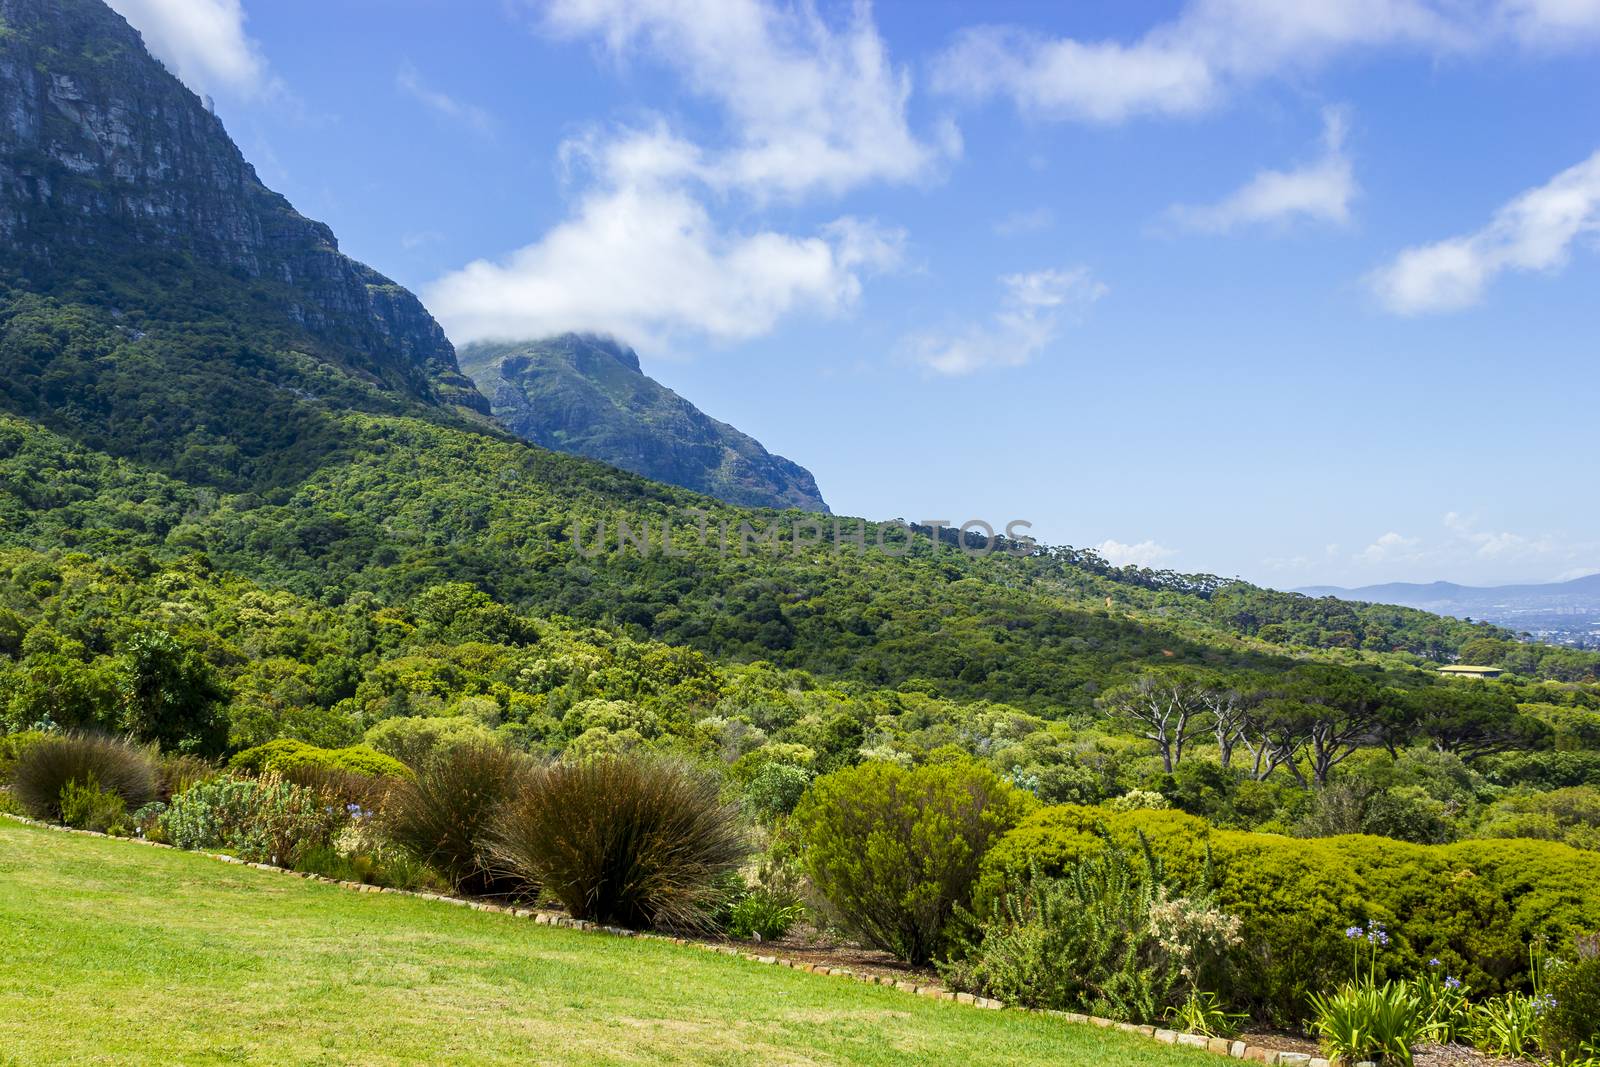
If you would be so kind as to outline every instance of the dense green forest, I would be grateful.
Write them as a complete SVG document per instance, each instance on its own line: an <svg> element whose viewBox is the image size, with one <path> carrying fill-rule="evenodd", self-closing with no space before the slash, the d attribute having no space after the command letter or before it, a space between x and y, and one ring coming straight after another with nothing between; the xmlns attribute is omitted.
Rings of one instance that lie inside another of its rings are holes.
<svg viewBox="0 0 1600 1067"><path fill-rule="evenodd" d="M808 773L877 756L915 763L948 746L984 759L1047 799L1096 801L1142 790L1239 826L1376 825L1395 790L1439 819L1398 834L1421 837L1473 833L1504 791L1592 785L1598 655L1516 642L1507 631L1412 610L1284 594L1227 578L1112 566L1090 551L1003 541L985 553L947 529L731 506L598 463L537 448L500 429L458 368L444 333L405 289L339 253L332 234L264 187L202 103L151 60L123 22L100 4L76 1L15 23L4 40L17 97L38 108L25 139L4 145L9 240L0 273L0 702L8 730L86 727L127 731L218 756L283 737L327 747L353 744L392 718L466 718L530 751L582 745L676 745L736 765L756 751L803 749ZM72 111L40 104L39 71L70 79L82 99L129 125L117 138ZM1506 667L1505 681L1476 689L1438 680L1434 667L1463 657ZM1366 784L1341 816L1324 813L1313 796L1362 766ZM137 695L175 688L190 694L165 711ZM1184 720L1150 725L1154 692Z"/></svg>

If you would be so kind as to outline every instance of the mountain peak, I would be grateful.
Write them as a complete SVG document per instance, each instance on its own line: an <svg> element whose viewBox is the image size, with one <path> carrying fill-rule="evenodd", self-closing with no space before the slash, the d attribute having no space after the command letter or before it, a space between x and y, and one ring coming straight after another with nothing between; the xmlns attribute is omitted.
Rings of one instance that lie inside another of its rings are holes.
<svg viewBox="0 0 1600 1067"><path fill-rule="evenodd" d="M205 312L226 315L219 290L249 289L248 303L273 310L285 330L321 341L314 355L385 391L434 405L461 406L487 414L487 406L460 374L449 339L413 295L391 280L342 254L330 227L300 215L284 197L265 187L207 105L147 52L138 33L100 0L0 0L0 237L8 246L7 265L34 290L51 292L91 282L115 305L139 305L138 289L166 293L195 266L214 273L202 299Z"/></svg>
<svg viewBox="0 0 1600 1067"><path fill-rule="evenodd" d="M591 334L568 333L533 341L472 344L461 349L462 367L489 399L493 413L509 430L538 445L600 460L641 475L701 492L734 504L827 512L811 472L767 449L736 428L709 417L679 395L644 374L635 350L613 337Z"/></svg>
<svg viewBox="0 0 1600 1067"><path fill-rule="evenodd" d="M553 358L569 359L575 367L598 360L609 359L636 373L642 374L642 368L636 351L616 338L605 334L569 332L547 338L536 343Z"/></svg>

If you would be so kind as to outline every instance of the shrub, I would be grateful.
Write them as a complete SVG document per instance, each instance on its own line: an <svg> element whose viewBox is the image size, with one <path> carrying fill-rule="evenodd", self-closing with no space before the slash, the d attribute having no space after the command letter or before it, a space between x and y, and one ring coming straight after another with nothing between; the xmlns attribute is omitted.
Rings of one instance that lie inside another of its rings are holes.
<svg viewBox="0 0 1600 1067"><path fill-rule="evenodd" d="M160 816L159 825L170 843L182 848L226 851L248 861L293 867L307 852L327 846L347 814L314 790L285 781L270 773L256 780L225 777L204 782L175 797L167 811Z"/></svg>
<svg viewBox="0 0 1600 1067"><path fill-rule="evenodd" d="M203 758L188 754L161 755L158 761L157 768L161 796L169 798L183 792L197 784L215 777L220 773L215 766Z"/></svg>
<svg viewBox="0 0 1600 1067"><path fill-rule="evenodd" d="M127 821L127 807L121 796L101 789L97 780L91 771L85 778L70 781L63 787L59 803L62 822L71 827L103 833L119 834L125 832Z"/></svg>
<svg viewBox="0 0 1600 1067"><path fill-rule="evenodd" d="M160 824L161 817L168 809L168 805L161 801L153 801L129 813L128 820L130 833L134 836L164 843L168 843Z"/></svg>
<svg viewBox="0 0 1600 1067"><path fill-rule="evenodd" d="M766 762L755 774L746 789L746 797L753 814L769 824L792 813L802 797L810 781L810 775L801 768L775 762Z"/></svg>
<svg viewBox="0 0 1600 1067"><path fill-rule="evenodd" d="M16 764L25 750L35 744L52 736L41 731L31 730L12 734L0 734L0 785L10 781Z"/></svg>
<svg viewBox="0 0 1600 1067"><path fill-rule="evenodd" d="M352 746L340 749L325 749L290 739L279 739L237 753L228 763L231 769L257 774L275 771L281 774L309 767L349 771L375 777L405 777L410 773L405 765L364 745Z"/></svg>
<svg viewBox="0 0 1600 1067"><path fill-rule="evenodd" d="M243 858L293 868L307 851L327 846L348 816L345 809L313 789L280 779L270 773L259 781L250 823L251 835L244 848Z"/></svg>
<svg viewBox="0 0 1600 1067"><path fill-rule="evenodd" d="M804 907L798 897L754 886L736 897L723 924L726 933L733 938L763 941L781 939L804 914Z"/></svg>
<svg viewBox="0 0 1600 1067"><path fill-rule="evenodd" d="M1175 897L1160 860L1146 847L1135 860L1125 849L1115 846L1079 862L1061 878L1046 878L1033 871L1023 885L1007 894L998 916L984 924L981 942L970 958L943 968L955 987L1034 1007L1086 1011L1134 1022L1156 1022L1192 1000L1204 978L1214 978L1226 952L1238 943L1238 921L1216 911L1207 896Z"/></svg>
<svg viewBox="0 0 1600 1067"><path fill-rule="evenodd" d="M348 770L303 763L283 771L280 776L286 781L311 789L329 801L341 806L356 805L367 811L378 811L384 806L394 778L372 776Z"/></svg>
<svg viewBox="0 0 1600 1067"><path fill-rule="evenodd" d="M476 719L463 715L442 717L404 716L387 719L369 728L365 734L365 743L377 752L391 757L411 768L422 769L436 756L465 745L493 743L494 735Z"/></svg>
<svg viewBox="0 0 1600 1067"><path fill-rule="evenodd" d="M578 763L549 764L529 776L511 799L496 826L494 852L507 868L559 898L573 916L634 927L703 928L722 895L718 880L738 867L749 851L736 809L722 802L716 780L681 763L657 757L605 756Z"/></svg>
<svg viewBox="0 0 1600 1067"><path fill-rule="evenodd" d="M1573 961L1550 971L1546 988L1549 998L1540 1020L1540 1042L1543 1052L1558 1062L1581 1059L1586 1055L1589 1046L1600 1045L1600 953L1595 952L1597 939L1580 939L1578 957Z"/></svg>
<svg viewBox="0 0 1600 1067"><path fill-rule="evenodd" d="M496 871L489 855L487 834L500 806L515 792L520 781L526 777L530 765L525 757L492 744L473 744L454 749L410 778L397 780L387 799L382 816L382 831L391 841L437 871L459 891L476 894L507 892L519 885L517 879Z"/></svg>
<svg viewBox="0 0 1600 1067"><path fill-rule="evenodd" d="M1377 983L1367 979L1347 983L1331 994L1312 996L1313 1030L1329 1057L1346 1062L1374 1061L1410 1065L1413 1061L1413 1047L1427 1038L1429 1032L1426 1012L1422 999L1408 983L1401 981Z"/></svg>
<svg viewBox="0 0 1600 1067"><path fill-rule="evenodd" d="M157 778L149 751L115 738L89 734L53 735L28 746L21 754L12 772L11 790L28 815L41 820L60 820L63 790L73 781L83 785L93 780L100 789L120 797L126 809L134 809L157 797Z"/></svg>
<svg viewBox="0 0 1600 1067"><path fill-rule="evenodd" d="M246 836L258 783L254 780L224 776L197 784L173 797L167 810L159 816L158 825L167 841L178 848L207 851L229 849Z"/></svg>
<svg viewBox="0 0 1600 1067"><path fill-rule="evenodd" d="M1226 999L1280 1025L1301 1021L1310 993L1333 988L1349 975L1349 947L1342 933L1352 921L1377 920L1387 924L1393 943L1379 965L1378 980L1418 974L1432 957L1473 989L1491 993L1521 988L1530 978L1527 946L1541 937L1564 944L1578 931L1600 926L1600 896L1593 888L1592 855L1551 842L1474 840L1431 846L1358 836L1302 840L1210 828L1203 820L1177 812L1110 813L1105 810L1062 806L1036 812L1006 836L987 858L978 894L979 914L996 906L1007 886L1027 877L1031 865L1050 876L1105 847L1099 828L1127 848L1143 832L1179 884L1198 884L1204 872L1208 847L1215 858L1217 905L1242 920L1244 966L1233 969Z"/></svg>
<svg viewBox="0 0 1600 1067"><path fill-rule="evenodd" d="M882 762L842 769L815 781L793 816L804 845L804 863L816 887L850 929L869 943L916 964L926 963L946 945L955 908L968 903L983 859L995 842L1021 819L1031 799L978 764L964 761L909 769Z"/></svg>

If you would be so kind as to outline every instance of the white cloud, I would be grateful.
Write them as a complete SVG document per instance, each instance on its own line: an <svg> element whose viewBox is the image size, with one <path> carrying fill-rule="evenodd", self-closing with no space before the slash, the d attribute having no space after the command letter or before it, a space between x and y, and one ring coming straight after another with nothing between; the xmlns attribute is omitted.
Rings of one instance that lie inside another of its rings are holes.
<svg viewBox="0 0 1600 1067"><path fill-rule="evenodd" d="M425 83L416 69L409 61L400 67L396 77L396 85L403 92L417 100L433 112L482 136L490 136L494 133L495 122L489 112L478 106L461 101L451 95L435 89Z"/></svg>
<svg viewBox="0 0 1600 1067"><path fill-rule="evenodd" d="M1439 46L1457 43L1458 34L1449 21L1418 0L1305 0L1288 4L1275 0L1194 0L1175 20L1158 25L1132 43L1051 38L1003 27L981 27L965 32L940 60L935 84L947 91L974 98L1009 96L1022 110L1042 117L1113 123L1139 115L1186 115L1214 106L1231 86L1290 69L1315 64L1346 48L1412 42Z"/></svg>
<svg viewBox="0 0 1600 1067"><path fill-rule="evenodd" d="M1180 226L1219 234L1243 225L1262 224L1283 224L1305 220L1343 225L1349 221L1351 202L1357 192L1351 162L1344 150L1347 121L1342 109L1326 108L1323 114L1322 156L1312 162L1287 170L1264 170L1222 201L1208 205L1175 205L1168 214Z"/></svg>
<svg viewBox="0 0 1600 1067"><path fill-rule="evenodd" d="M748 233L723 233L697 198L681 187L657 183L615 185L586 193L572 217L500 263L478 260L432 284L424 296L457 343L486 338L530 338L567 330L593 330L639 339L689 332L721 341L744 340L769 332L783 316L805 308L833 314L857 300L863 272L894 265L901 236L860 220L842 219L811 236L794 236L763 229Z"/></svg>
<svg viewBox="0 0 1600 1067"><path fill-rule="evenodd" d="M1600 0L1506 0L1499 5L1500 14L1513 34L1528 43L1539 45L1564 44L1575 36L1600 33Z"/></svg>
<svg viewBox="0 0 1600 1067"><path fill-rule="evenodd" d="M1024 365L1054 341L1067 320L1105 295L1108 287L1092 278L1087 268L1062 269L1004 275L998 280L1005 290L1001 305L989 321L946 333L921 333L909 338L901 345L911 358L937 373L952 376L968 374L983 368Z"/></svg>
<svg viewBox="0 0 1600 1067"><path fill-rule="evenodd" d="M107 0L142 35L148 50L195 92L205 94L227 89L251 96L270 88L266 63L244 29L245 16L240 0Z"/></svg>
<svg viewBox="0 0 1600 1067"><path fill-rule="evenodd" d="M1553 272L1566 265L1572 245L1583 235L1600 232L1600 154L1599 150L1584 161L1564 171L1544 185L1526 191L1499 209L1485 227L1474 233L1405 249L1389 264L1372 273L1367 280L1380 301L1391 311L1406 315L1457 310L1479 302L1493 278L1508 270Z"/></svg>
<svg viewBox="0 0 1600 1067"><path fill-rule="evenodd" d="M1417 550L1421 542L1421 538L1405 536L1393 530L1382 535L1360 552L1357 557L1359 561L1371 564L1386 563L1421 558Z"/></svg>
<svg viewBox="0 0 1600 1067"><path fill-rule="evenodd" d="M844 217L806 232L785 232L757 221L731 227L715 212L734 197L757 209L774 200L837 194L865 183L921 180L960 149L953 125L922 139L907 124L910 77L892 64L865 5L856 6L842 26L829 25L808 4L786 9L746 0L553 0L542 5L544 30L558 36L599 38L618 59L641 53L679 73L692 91L715 102L725 119L721 138L702 144L678 132L666 116L633 128L593 127L562 144L559 157L576 192L572 214L548 233L497 262L479 260L439 280L425 291L430 307L458 342L490 337L519 338L572 329L600 330L665 346L682 333L730 343L762 335L795 312L836 314L858 300L866 275L898 265L905 234L867 219Z"/></svg>
<svg viewBox="0 0 1600 1067"><path fill-rule="evenodd" d="M1437 54L1479 49L1502 40L1564 46L1600 28L1600 0L1191 0L1177 16L1130 42L1049 37L1010 27L981 26L964 32L938 61L935 83L942 90L975 99L1006 97L1029 115L1113 124L1139 115L1184 116L1207 110L1239 86L1316 67L1347 51L1409 46Z"/></svg>
<svg viewBox="0 0 1600 1067"><path fill-rule="evenodd" d="M1144 567L1151 567L1164 560L1172 558L1178 554L1176 550L1161 545L1153 540L1146 540L1133 544L1125 544L1112 539L1108 539L1092 547L1094 551L1109 563L1118 567L1132 565Z"/></svg>
<svg viewBox="0 0 1600 1067"><path fill-rule="evenodd" d="M959 154L960 137L951 123L939 126L929 140L914 134L907 121L910 76L892 63L865 4L858 4L843 27L830 27L808 3L786 9L752 0L554 0L545 6L545 27L561 36L598 36L619 56L635 46L677 70L695 92L720 104L733 128L733 144L699 165L701 179L759 195L796 195L818 190L838 193L871 180L905 181L926 177L940 160Z"/></svg>

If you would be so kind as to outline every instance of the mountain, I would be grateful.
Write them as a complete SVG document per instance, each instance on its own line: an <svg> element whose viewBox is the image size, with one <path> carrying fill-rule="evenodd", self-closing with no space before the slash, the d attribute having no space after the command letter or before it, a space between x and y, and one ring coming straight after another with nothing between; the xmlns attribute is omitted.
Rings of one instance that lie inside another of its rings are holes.
<svg viewBox="0 0 1600 1067"><path fill-rule="evenodd" d="M784 458L770 454L759 442L731 426L707 416L682 397L644 374L634 350L609 338L571 333L530 342L473 344L460 350L461 367L489 400L495 417L514 433L544 447L597 459L647 477L694 490L733 504L828 512L811 472Z"/></svg>
<svg viewBox="0 0 1600 1067"><path fill-rule="evenodd" d="M318 397L372 410L452 409L464 419L487 414L487 404L458 369L449 339L413 295L376 271L343 255L329 227L301 216L284 198L265 187L206 105L148 55L138 34L106 5L88 0L0 0L0 292L6 296L7 372L2 388L12 408L42 408L49 425L145 460L183 462L216 484L233 486L286 474L280 452L296 438L318 438ZM183 397L174 408L153 412L163 431L157 445L122 420L154 389ZM222 431L224 424L267 416L245 439ZM62 318L70 319L83 344L62 346ZM74 396L65 404L52 391L70 382Z"/></svg>
<svg viewBox="0 0 1600 1067"><path fill-rule="evenodd" d="M38 710L96 700L111 676L96 666L121 651L102 620L186 632L218 663L259 662L261 676L237 698L268 734L298 714L344 730L358 684L374 709L439 706L467 659L528 731L565 707L529 699L528 686L555 668L538 651L485 666L474 644L508 610L662 645L651 655L693 692L693 709L780 729L755 700L699 682L705 661L757 663L783 688L790 668L856 685L962 701L986 700L1047 715L1094 714L1098 694L1154 664L1277 673L1326 648L1369 669L1448 659L1493 629L1412 611L1315 600L1206 576L1111 567L1093 553L1005 542L986 554L961 551L955 534L845 518L820 541L790 514L735 505L520 439L493 420L435 321L409 293L340 253L333 235L262 185L214 115L145 51L137 34L98 0L0 0L0 698L31 723ZM841 746L877 736L876 711L817 700L804 715L814 743ZM1593 678L1600 657L1534 645L1529 675ZM429 665L363 675L382 650L444 634ZM331 650L296 637L302 603L351 621ZM216 582L244 605L237 624L171 595ZM649 533L650 552L617 545L621 520ZM24 628L18 619L44 596L63 605ZM638 372L611 354L619 381Z"/></svg>

